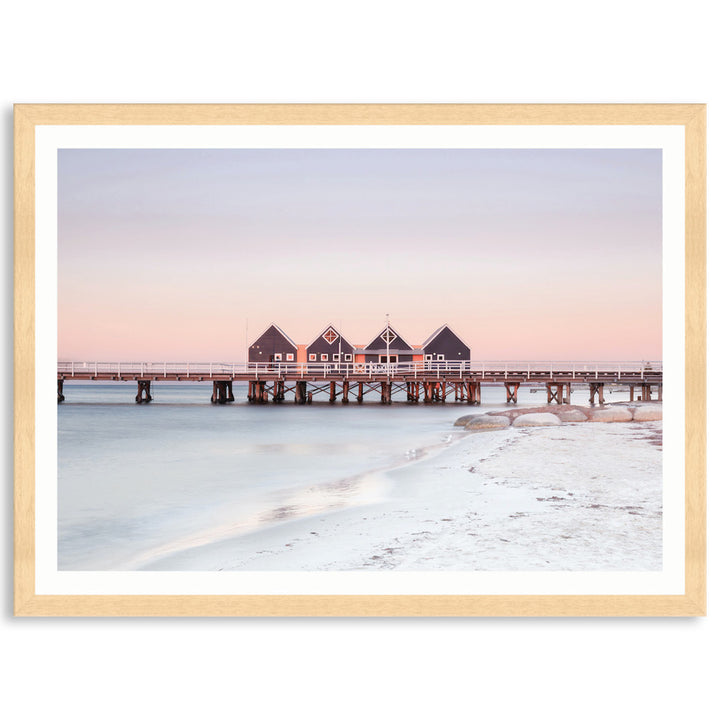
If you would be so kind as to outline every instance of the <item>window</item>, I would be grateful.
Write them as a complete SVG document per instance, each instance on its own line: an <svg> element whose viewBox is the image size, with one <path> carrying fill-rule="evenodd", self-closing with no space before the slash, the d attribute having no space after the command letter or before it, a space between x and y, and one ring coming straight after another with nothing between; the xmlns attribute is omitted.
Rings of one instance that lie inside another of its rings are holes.
<svg viewBox="0 0 720 720"><path fill-rule="evenodd" d="M338 362L340 359L340 355L339 353L337 354L333 354L333 361Z"/></svg>
<svg viewBox="0 0 720 720"><path fill-rule="evenodd" d="M346 362L352 362L353 358L352 354L347 354L347 352L344 356L345 363Z"/></svg>
<svg viewBox="0 0 720 720"><path fill-rule="evenodd" d="M445 358L444 354L437 354L437 360L440 361L444 361L445 359Z"/></svg>
<svg viewBox="0 0 720 720"><path fill-rule="evenodd" d="M380 336L382 340L388 344L390 344L395 340L397 336L391 329L387 329Z"/></svg>
<svg viewBox="0 0 720 720"><path fill-rule="evenodd" d="M274 356L274 360L277 361L282 361L282 353L275 353Z"/></svg>
<svg viewBox="0 0 720 720"><path fill-rule="evenodd" d="M432 361L433 357L432 354L426 354L425 357L425 361L430 362L428 361Z"/></svg>
<svg viewBox="0 0 720 720"><path fill-rule="evenodd" d="M316 353L310 353L309 356L309 360L310 362L314 362L317 361L317 357Z"/></svg>
<svg viewBox="0 0 720 720"><path fill-rule="evenodd" d="M328 344L332 344L338 337L337 333L331 328L330 328L324 333L323 337Z"/></svg>
<svg viewBox="0 0 720 720"><path fill-rule="evenodd" d="M328 354L321 354L321 361L323 362L327 362L328 360Z"/></svg>
<svg viewBox="0 0 720 720"><path fill-rule="evenodd" d="M292 362L294 359L294 353L287 353L286 356L286 361L288 362Z"/></svg>

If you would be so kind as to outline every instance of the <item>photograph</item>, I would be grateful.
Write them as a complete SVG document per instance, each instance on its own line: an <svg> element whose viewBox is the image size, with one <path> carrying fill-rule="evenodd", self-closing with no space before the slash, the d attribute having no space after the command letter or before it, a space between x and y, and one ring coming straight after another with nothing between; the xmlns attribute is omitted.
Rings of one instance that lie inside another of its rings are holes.
<svg viewBox="0 0 720 720"><path fill-rule="evenodd" d="M310 570L377 571L658 570L662 569L662 151L655 149L418 149L141 150L61 149L58 156L58 570Z"/></svg>
<svg viewBox="0 0 720 720"><path fill-rule="evenodd" d="M28 613L126 614L387 615L701 614L704 475L696 447L704 419L698 397L704 338L698 335L703 195L704 109L693 106L464 106L153 106L16 108L17 209L16 316L32 329L17 346L16 436L25 442L24 425L35 432L16 452L35 461L16 476L16 597L27 597ZM35 409L21 398L32 387Z"/></svg>

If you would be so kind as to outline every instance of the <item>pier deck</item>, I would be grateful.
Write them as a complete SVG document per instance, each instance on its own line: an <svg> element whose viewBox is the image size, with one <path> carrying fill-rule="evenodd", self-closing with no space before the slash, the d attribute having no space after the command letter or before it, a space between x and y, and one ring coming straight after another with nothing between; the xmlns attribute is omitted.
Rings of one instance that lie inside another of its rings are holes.
<svg viewBox="0 0 720 720"><path fill-rule="evenodd" d="M215 363L62 361L57 365L58 403L64 400L64 381L69 380L114 381L137 382L136 402L151 402L151 382L213 382L212 402L233 402L232 382L248 383L248 401L253 403L282 402L290 392L297 403L312 402L313 395L327 394L330 402L335 402L339 393L344 404L352 397L361 403L368 392L379 392L382 403L390 403L394 394L405 392L409 402L444 402L450 397L456 401L479 404L483 385L505 385L508 402L517 402L517 392L520 385L546 386L548 402L568 403L572 384L589 385L592 403L596 397L602 404L604 384L628 386L633 400L634 389L638 389L639 399L650 400L655 387L658 399L662 398L663 371L661 362L479 362L475 361L377 364L373 363Z"/></svg>

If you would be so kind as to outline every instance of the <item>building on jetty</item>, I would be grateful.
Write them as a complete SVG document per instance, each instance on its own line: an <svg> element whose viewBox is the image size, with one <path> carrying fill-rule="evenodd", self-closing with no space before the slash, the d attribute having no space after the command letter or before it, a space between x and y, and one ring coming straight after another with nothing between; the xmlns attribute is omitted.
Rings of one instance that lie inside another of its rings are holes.
<svg viewBox="0 0 720 720"><path fill-rule="evenodd" d="M339 333L332 325L328 325L306 348L307 363L355 363L356 348Z"/></svg>
<svg viewBox="0 0 720 720"><path fill-rule="evenodd" d="M439 328L426 340L422 346L424 361L431 364L434 363L467 361L471 361L471 348L446 324Z"/></svg>
<svg viewBox="0 0 720 720"><path fill-rule="evenodd" d="M354 364L377 363L384 364L427 363L429 367L437 367L436 363L454 363L462 361L471 361L471 349L446 323L433 332L423 344L412 344L390 325L385 326L367 345L352 344L334 325L328 324L308 345L298 345L277 325L273 323L248 347L248 362L261 364L282 363L334 364Z"/></svg>
<svg viewBox="0 0 720 720"><path fill-rule="evenodd" d="M392 326L388 325L369 343L363 349L365 363L388 363L423 362L422 354L397 333Z"/></svg>
<svg viewBox="0 0 720 720"><path fill-rule="evenodd" d="M298 362L298 346L276 324L272 324L248 347L248 362L255 363L270 364L280 362Z"/></svg>

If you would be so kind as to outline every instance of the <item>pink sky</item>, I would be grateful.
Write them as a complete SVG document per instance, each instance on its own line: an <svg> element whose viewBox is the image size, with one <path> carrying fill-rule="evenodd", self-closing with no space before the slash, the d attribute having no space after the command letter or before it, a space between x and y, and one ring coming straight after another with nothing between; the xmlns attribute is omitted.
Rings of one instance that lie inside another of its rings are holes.
<svg viewBox="0 0 720 720"><path fill-rule="evenodd" d="M661 360L661 215L661 151L649 150L64 150L59 152L59 358L70 360L245 360L248 342L274 321L298 344L308 343L331 322L352 342L365 345L385 324L385 315L410 344L418 344L445 322L470 344L475 360Z"/></svg>

